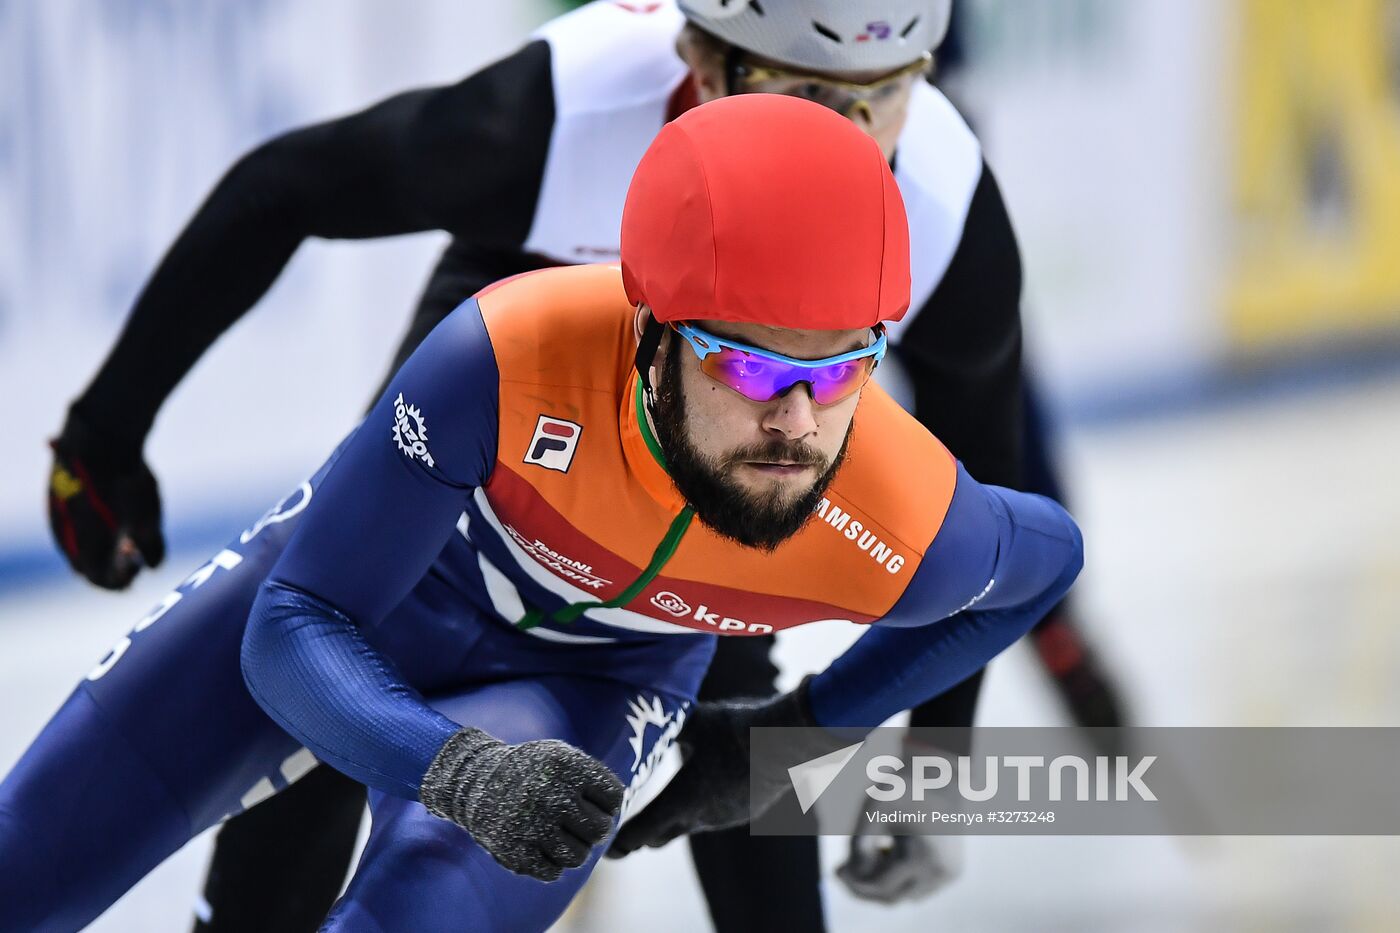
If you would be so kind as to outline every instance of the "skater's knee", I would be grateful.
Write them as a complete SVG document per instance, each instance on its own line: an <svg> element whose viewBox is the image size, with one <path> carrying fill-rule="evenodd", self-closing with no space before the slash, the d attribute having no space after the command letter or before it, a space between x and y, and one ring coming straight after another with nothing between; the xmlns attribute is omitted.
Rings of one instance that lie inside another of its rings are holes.
<svg viewBox="0 0 1400 933"><path fill-rule="evenodd" d="M405 814L395 822L395 830L389 843L390 856L396 864L407 867L416 877L424 877L436 871L458 872L471 855L481 854L465 830L453 823L432 816L415 804L404 808L420 811Z"/></svg>

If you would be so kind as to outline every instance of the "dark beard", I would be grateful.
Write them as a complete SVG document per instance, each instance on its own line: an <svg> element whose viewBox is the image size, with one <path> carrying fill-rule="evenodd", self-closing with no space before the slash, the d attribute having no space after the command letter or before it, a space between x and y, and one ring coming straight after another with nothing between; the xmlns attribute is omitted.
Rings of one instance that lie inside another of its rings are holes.
<svg viewBox="0 0 1400 933"><path fill-rule="evenodd" d="M749 445L730 452L719 461L696 450L686 433L686 403L678 357L679 343L672 335L665 348L652 414L656 434L672 481L703 524L721 536L745 546L771 552L801 529L810 519L845 458L851 432L850 428L834 461L828 466L826 456L804 444L776 441ZM820 475L809 491L786 504L773 496L754 496L731 478L731 470L743 461L787 461L814 466Z"/></svg>

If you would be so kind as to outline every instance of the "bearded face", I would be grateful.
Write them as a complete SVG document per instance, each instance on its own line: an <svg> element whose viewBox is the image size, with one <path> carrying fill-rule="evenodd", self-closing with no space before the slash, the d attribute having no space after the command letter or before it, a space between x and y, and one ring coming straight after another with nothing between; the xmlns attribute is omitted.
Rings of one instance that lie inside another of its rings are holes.
<svg viewBox="0 0 1400 933"><path fill-rule="evenodd" d="M747 547L771 551L797 532L809 520L844 460L853 423L848 424L838 452L830 458L808 442L772 437L723 449L702 450L695 439L694 420L701 417L687 399L680 340L670 339L664 348L652 414L655 431L673 482L701 522L720 535ZM767 481L761 475L766 465L776 474ZM791 391L806 391L799 386Z"/></svg>

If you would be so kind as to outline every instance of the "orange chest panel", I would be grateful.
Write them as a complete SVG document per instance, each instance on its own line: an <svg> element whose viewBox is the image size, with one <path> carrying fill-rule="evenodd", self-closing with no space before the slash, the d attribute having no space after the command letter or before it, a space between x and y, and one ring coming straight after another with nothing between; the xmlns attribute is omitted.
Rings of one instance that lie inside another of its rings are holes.
<svg viewBox="0 0 1400 933"><path fill-rule="evenodd" d="M595 266L533 274L487 293L481 300L501 376L498 458L491 478L482 491L498 531L520 564L558 580L560 595L604 602L617 599L645 572L684 505L645 443L633 400L629 309L614 276L598 277ZM829 618L868 623L882 616L903 593L936 531L951 497L954 463L943 449L872 384L859 408L847 462L809 524L772 553L741 547L693 520L652 581L617 608L676 627L753 635ZM552 288L510 296L512 287L540 277L575 272L572 302L591 284L599 300L563 315L538 312ZM882 461L881 451L921 459L922 479L913 478L912 464ZM590 281L579 281L582 270L594 270ZM903 448L894 442L902 436L913 440ZM561 355L551 363L550 348Z"/></svg>

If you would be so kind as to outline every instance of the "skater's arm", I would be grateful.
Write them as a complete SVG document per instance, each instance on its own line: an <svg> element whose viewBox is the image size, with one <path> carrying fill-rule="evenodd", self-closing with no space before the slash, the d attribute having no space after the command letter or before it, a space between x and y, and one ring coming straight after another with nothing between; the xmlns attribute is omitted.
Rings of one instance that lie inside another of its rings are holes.
<svg viewBox="0 0 1400 933"><path fill-rule="evenodd" d="M452 533L473 488L484 483L495 460L498 376L488 337L475 301L468 301L436 328L390 383L389 388L328 469L253 607L243 645L243 672L252 695L274 719L322 760L371 787L414 800L430 761L459 726L432 710L366 636L424 576Z"/></svg>
<svg viewBox="0 0 1400 933"><path fill-rule="evenodd" d="M1020 305L1023 279L1020 252L1008 212L991 169L984 161L969 203L957 247L936 289L907 325L895 350L912 387L914 415L949 447L980 481L1025 490L1025 424ZM934 698L914 710L913 716L949 725L970 725L978 686L969 685L973 701L952 703L951 709Z"/></svg>
<svg viewBox="0 0 1400 933"><path fill-rule="evenodd" d="M751 821L791 790L790 766L829 754L856 739L846 729L866 730L928 696L957 684L1017 638L1070 583L1079 570L1083 553L1078 530L1063 510L1049 500L978 484L959 465L955 493L938 534L927 549L906 592L888 615L821 673L806 679L796 690L773 699L703 702L693 712L679 738L687 759L676 777L652 803L619 830L612 851L620 856L642 846L660 846L682 833L719 829ZM779 767L753 767L752 728L788 727L790 742ZM942 621L921 625L917 622L952 615Z"/></svg>
<svg viewBox="0 0 1400 933"><path fill-rule="evenodd" d="M528 234L554 117L548 46L542 40L452 86L406 92L348 117L289 132L248 153L225 175L167 253L140 295L112 352L73 410L83 421L138 451L163 401L211 344L261 298L301 243L309 237L365 238L444 228L487 244L519 245Z"/></svg>
<svg viewBox="0 0 1400 933"><path fill-rule="evenodd" d="M813 714L820 725L874 727L889 717L959 684L1028 631L1067 591L1083 565L1083 545L1079 530L1065 510L1048 498L977 483L959 466L955 495L943 524L906 591L890 612L809 684Z"/></svg>
<svg viewBox="0 0 1400 933"><path fill-rule="evenodd" d="M959 243L940 282L928 300L911 316L894 348L913 389L913 414L983 482L1023 489L1023 433L1020 310L1022 271L1019 249L1009 217L991 170L984 164L967 211Z"/></svg>

